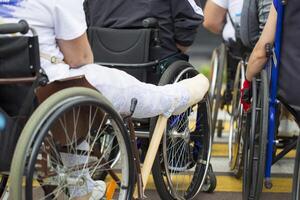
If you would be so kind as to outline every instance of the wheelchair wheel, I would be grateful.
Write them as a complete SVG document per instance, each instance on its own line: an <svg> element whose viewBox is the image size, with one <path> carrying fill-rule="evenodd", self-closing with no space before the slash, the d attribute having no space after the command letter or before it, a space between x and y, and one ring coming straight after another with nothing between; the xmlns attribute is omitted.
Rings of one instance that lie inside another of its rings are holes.
<svg viewBox="0 0 300 200"><path fill-rule="evenodd" d="M244 199L253 200L259 199L263 188L263 184L265 168L266 156L266 151L268 128L268 100L269 98L267 74L266 70L263 70L260 75L260 78L254 80L252 85L253 87L252 107L251 118L251 125L247 126L250 127L246 133L250 136L246 139L244 152L245 160L244 165L243 188L243 195Z"/></svg>
<svg viewBox="0 0 300 200"><path fill-rule="evenodd" d="M300 137L298 137L297 146L296 157L294 166L293 183L292 196L292 200L299 200L300 198Z"/></svg>
<svg viewBox="0 0 300 200"><path fill-rule="evenodd" d="M168 121L167 127L164 134L158 153L156 156L152 170L154 181L158 192L161 198L165 200L178 199L192 199L199 191L204 182L207 173L210 160L210 157L212 138L210 123L210 108L209 99L206 99L191 107L185 112L177 116L171 116ZM198 74L198 73L189 63L180 61L174 63L166 70L161 79L159 84L162 85L179 81L186 78L192 77ZM156 123L156 119L152 119L150 129L152 134Z"/></svg>
<svg viewBox="0 0 300 200"><path fill-rule="evenodd" d="M104 172L110 175L106 177L105 182L107 187L107 191L115 191L105 195L112 195L111 199L130 199L133 191L134 167L130 143L127 132L121 119L117 112L113 109L111 105L99 92L85 88L69 88L56 93L50 97L40 105L30 118L23 129L14 154L11 171L11 191L12 199L17 200L21 200L23 194L27 200L38 199L62 199L85 195L91 192L94 184L92 178L95 172ZM111 160L108 156L113 149L118 149L119 155ZM103 141L103 137L110 135L105 143ZM25 181L25 187L22 187L23 177ZM104 148L102 144L107 144Z"/></svg>
<svg viewBox="0 0 300 200"><path fill-rule="evenodd" d="M210 95L210 101L212 105L212 132L214 135L217 123L218 117L218 113L221 103L221 94L223 79L224 73L225 63L227 63L226 58L225 51L225 46L223 43L220 47L214 50L211 61L211 85L209 93Z"/></svg>
<svg viewBox="0 0 300 200"><path fill-rule="evenodd" d="M245 71L244 66L242 60L237 67L236 72L236 74L233 87L233 97L231 105L232 109L232 113L230 121L230 125L229 146L229 163L230 167L234 174L236 178L240 178L242 175L243 153L243 149L245 129L245 123L246 121L242 113L242 107L240 103L240 90L244 81Z"/></svg>

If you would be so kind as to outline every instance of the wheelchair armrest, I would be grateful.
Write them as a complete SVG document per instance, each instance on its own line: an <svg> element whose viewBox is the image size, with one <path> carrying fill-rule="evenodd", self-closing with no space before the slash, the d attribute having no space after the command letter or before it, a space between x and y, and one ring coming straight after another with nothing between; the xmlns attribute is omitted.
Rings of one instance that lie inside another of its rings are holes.
<svg viewBox="0 0 300 200"><path fill-rule="evenodd" d="M144 68L157 65L159 62L160 61L156 60L154 61L153 61L145 63L129 63L131 64L123 63L112 63L98 62L94 64L96 64L109 67L117 68L121 69L125 69L130 68L130 69L137 68Z"/></svg>
<svg viewBox="0 0 300 200"><path fill-rule="evenodd" d="M83 76L77 76L59 80L52 82L47 85L42 87L38 87L36 90L36 95L38 99L39 103L41 103L48 98L48 97L57 92L64 89L74 87L84 87L93 89L97 90L86 80L85 76L81 75Z"/></svg>

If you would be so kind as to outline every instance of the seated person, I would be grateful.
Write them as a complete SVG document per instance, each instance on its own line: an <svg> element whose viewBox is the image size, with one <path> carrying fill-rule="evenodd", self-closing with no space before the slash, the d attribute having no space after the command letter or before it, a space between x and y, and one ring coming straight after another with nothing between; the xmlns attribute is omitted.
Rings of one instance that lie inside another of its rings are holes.
<svg viewBox="0 0 300 200"><path fill-rule="evenodd" d="M189 46L191 46L195 38L197 31L203 20L203 15L199 0L163 0L165 1L157 0L146 1L132 0L116 0L112 1L102 0L85 0L85 8L87 15L88 26L120 29L123 28L141 28L143 27L142 23L145 18L153 17L157 19L159 23L161 47L162 47L159 51L158 55L151 55L154 52L150 52L150 56L156 58L162 59L181 52L185 53Z"/></svg>
<svg viewBox="0 0 300 200"><path fill-rule="evenodd" d="M48 77L50 81L81 75L85 75L87 81L106 97L112 104L116 110L122 114L128 114L130 111L131 99L135 98L139 101L133 116L137 118L146 118L156 116L162 114L168 116L172 114L179 114L187 108L201 100L207 92L209 85L209 81L203 75L199 75L191 79L187 79L175 84L163 86L159 86L143 83L131 76L121 71L93 64L93 55L87 39L85 14L83 8L82 0L21 0L10 0L6 1L0 1L0 23L13 23L17 22L21 19L25 19L38 33L41 56L41 65ZM101 199L105 192L105 183L100 181L94 182L88 172L86 175L88 182L88 191L84 192L79 188L68 188L72 199ZM73 163L75 158L70 155L63 159L64 165L69 166ZM88 147L87 141L81 143L84 148Z"/></svg>
<svg viewBox="0 0 300 200"><path fill-rule="evenodd" d="M295 88L300 82L300 70L299 66L300 60L299 54L300 44L298 37L300 33L300 13L298 12L300 8L300 2L296 0L289 0L285 9L285 13L283 21L283 28L281 44L281 51L279 71L278 91L278 95L281 101L282 102L288 105L295 110L295 119L299 125L300 113L299 107L300 97L299 92L295 92ZM261 35L250 57L246 73L246 79L243 85L242 92L244 94L246 90L250 90L252 80L263 68L267 61L265 46L267 44L274 44L276 29L277 18L276 5L278 5L278 1L274 0L269 13L268 19ZM249 102L241 100L241 102L245 111L249 110L251 106Z"/></svg>
<svg viewBox="0 0 300 200"><path fill-rule="evenodd" d="M226 46L228 50L227 53L227 80L233 80L235 76L235 69L238 64L240 60L235 57L241 57L242 47L239 36L240 18L243 4L243 0L207 0L204 11L205 17L203 24L205 28L214 33L218 34L222 34L223 39ZM229 103L232 98L231 90L232 91L233 84L231 81L227 81L226 89L224 93L225 99L225 103Z"/></svg>
<svg viewBox="0 0 300 200"><path fill-rule="evenodd" d="M256 1L248 0L244 0L243 8L242 12L241 21L241 39L244 45L252 49L253 49L261 34L267 20L272 2L272 0L254 0ZM278 129L278 133L286 136L290 136L297 135L299 130L297 124L294 122L293 117L286 109L284 106L281 106L280 113L280 123Z"/></svg>

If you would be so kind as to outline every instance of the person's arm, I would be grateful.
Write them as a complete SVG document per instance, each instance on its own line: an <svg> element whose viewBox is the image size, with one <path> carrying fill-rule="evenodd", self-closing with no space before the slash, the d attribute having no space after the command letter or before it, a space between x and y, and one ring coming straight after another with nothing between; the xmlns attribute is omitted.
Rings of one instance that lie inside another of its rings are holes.
<svg viewBox="0 0 300 200"><path fill-rule="evenodd" d="M226 21L226 17L227 9L218 5L211 0L208 0L205 6L204 13L204 19L203 26L210 31L217 34L220 34L222 31Z"/></svg>
<svg viewBox="0 0 300 200"><path fill-rule="evenodd" d="M71 40L67 40L57 39L57 42L60 49L64 56L64 62L70 66L72 68L77 68L87 64L92 64L93 62L93 54L87 38L87 34L85 32L83 35L75 39Z"/></svg>
<svg viewBox="0 0 300 200"><path fill-rule="evenodd" d="M183 53L187 50L189 46L191 46L196 36L197 32L197 30L200 26L203 21L203 12L200 6L200 0L170 0L171 11L172 17L174 24L174 37L176 44L177 48L183 52Z"/></svg>
<svg viewBox="0 0 300 200"><path fill-rule="evenodd" d="M265 46L269 43L272 45L274 42L276 29L277 13L275 9L274 5L272 5L267 22L262 33L260 38L255 46L254 50L253 51L250 56L248 63L246 74L246 78L248 81L252 81L253 77L261 71L267 60Z"/></svg>

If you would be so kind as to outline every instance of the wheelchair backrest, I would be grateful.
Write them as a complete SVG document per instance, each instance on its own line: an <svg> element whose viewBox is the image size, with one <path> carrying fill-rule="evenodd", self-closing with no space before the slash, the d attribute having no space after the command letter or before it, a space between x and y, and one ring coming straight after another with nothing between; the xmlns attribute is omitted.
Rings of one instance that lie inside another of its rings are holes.
<svg viewBox="0 0 300 200"><path fill-rule="evenodd" d="M0 78L4 78L9 80L11 78L23 78L34 77L39 69L40 65L39 64L39 55L35 54L38 48L38 44L36 39L32 37L19 36L17 37L0 37Z"/></svg>
<svg viewBox="0 0 300 200"><path fill-rule="evenodd" d="M88 33L89 39L94 56L95 62L114 63L144 63L149 61L149 53L151 34L151 29L117 29L94 27L89 27Z"/></svg>
<svg viewBox="0 0 300 200"><path fill-rule="evenodd" d="M40 69L39 47L38 40L37 36L30 37L24 36L18 36L14 37L10 36L6 36L4 37L0 37L0 106L11 116L17 116L22 105L27 94L30 89L31 85Z"/></svg>
<svg viewBox="0 0 300 200"><path fill-rule="evenodd" d="M272 4L272 0L244 0L243 5L241 19L241 24L240 31L241 39L244 45L249 48L253 49L260 36L262 30L266 22L271 4Z"/></svg>

